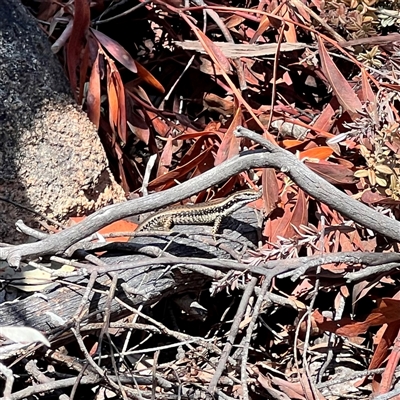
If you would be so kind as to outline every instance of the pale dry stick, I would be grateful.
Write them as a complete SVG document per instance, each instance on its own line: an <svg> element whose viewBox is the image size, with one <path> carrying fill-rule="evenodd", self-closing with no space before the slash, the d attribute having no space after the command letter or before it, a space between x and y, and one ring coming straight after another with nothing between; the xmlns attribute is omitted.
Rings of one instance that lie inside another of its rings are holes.
<svg viewBox="0 0 400 400"><path fill-rule="evenodd" d="M289 0L289 4L292 6L296 7L298 9L302 9L313 18L317 21L325 28L327 32L329 32L336 41L341 42L345 41L345 39L339 34L322 18L299 0Z"/></svg>
<svg viewBox="0 0 400 400"><path fill-rule="evenodd" d="M400 388L398 388L383 394L379 395L375 397L374 396L374 400L388 400L393 398L399 395L400 393Z"/></svg>
<svg viewBox="0 0 400 400"><path fill-rule="evenodd" d="M242 383L243 387L243 399L248 400L249 398L249 391L247 385L247 377L248 379L247 370L247 357L249 353L250 341L244 340L243 346L242 361L240 371L240 379ZM250 297L253 293L257 283L258 279L254 277L250 281L250 289L245 292L247 295L244 303L243 300L243 314L246 310L247 305L248 307ZM243 316L242 314L240 319L241 321ZM238 327L239 330L239 324Z"/></svg>
<svg viewBox="0 0 400 400"><path fill-rule="evenodd" d="M52 53L55 54L63 47L64 47L71 34L73 26L74 19L70 18L67 25L64 29L61 34L55 41L52 45L51 48Z"/></svg>
<svg viewBox="0 0 400 400"><path fill-rule="evenodd" d="M14 382L14 376L13 371L1 363L0 364L0 372L6 379L5 388L4 386L3 395L3 399L6 400L12 400L12 389Z"/></svg>
<svg viewBox="0 0 400 400"><path fill-rule="evenodd" d="M241 371L242 391L244 400L249 398L247 382L247 366L248 354L250 346L251 340L258 317L260 314L262 305L264 301L266 294L270 287L272 279L273 273L271 271L271 275L266 277L261 287L260 295L257 299L256 303L253 309L253 314L250 322L247 329L245 337L243 341L243 348L241 364Z"/></svg>
<svg viewBox="0 0 400 400"><path fill-rule="evenodd" d="M399 241L400 237L400 223L393 219L389 218L347 195L313 172L308 168L291 153L278 147L254 132L240 126L235 132L236 136L245 137L258 143L270 152L269 157L274 158L274 166L290 177L300 188L316 199L324 203L340 213L344 216L374 231L383 235ZM279 159L279 165L275 164Z"/></svg>
<svg viewBox="0 0 400 400"><path fill-rule="evenodd" d="M124 400L129 400L127 399L131 397L128 397L126 392L119 378L119 370L115 359L114 348L115 347L108 329L108 324L106 334L108 341L110 352L110 357L112 366L114 373L117 378L117 382L121 393ZM135 381L136 390L140 389ZM99 343L99 349L101 345L101 344L100 340ZM105 324L104 322L102 329L103 330ZM139 399L142 399L141 393ZM99 358L99 366L101 360ZM156 379L153 380L156 381Z"/></svg>
<svg viewBox="0 0 400 400"><path fill-rule="evenodd" d="M114 390L118 393L119 387L120 386L116 383L107 378L105 371L97 365L94 361L92 357L87 350L82 338L80 331L79 323L75 323L75 328L71 328L72 333L73 332L78 344L80 349L85 357L85 358L87 362L97 373L99 375L107 381Z"/></svg>
<svg viewBox="0 0 400 400"><path fill-rule="evenodd" d="M192 56L186 64L185 68L183 70L177 78L171 87L167 94L166 94L161 102L160 109L164 109L164 107L161 108L161 105L164 105L165 101L169 100L170 97L176 87L181 80L183 76L190 67L192 64L195 58L195 55L192 55Z"/></svg>
<svg viewBox="0 0 400 400"><path fill-rule="evenodd" d="M53 392L58 389L67 388L73 386L80 377L73 377L60 380L56 380L43 384L33 385L12 394L11 397L12 400L19 400L28 398L36 394L38 395L49 392ZM151 385L151 378L139 376L128 376L119 374L118 378L125 384L132 384L134 380L138 381L140 385ZM99 376L83 376L79 383L82 385L91 385L102 382L103 378ZM107 378L113 381L117 381L117 377L113 375L107 375ZM138 392L131 391L132 395L139 396ZM162 378L158 378L159 383ZM166 387L166 389L170 389L170 387ZM3 396L0 400L4 400Z"/></svg>
<svg viewBox="0 0 400 400"><path fill-rule="evenodd" d="M156 158L157 160L157 156L158 155L154 154L152 155L151 155L147 163L143 180L142 186L140 190L143 194L145 196L149 195L147 189L150 177L151 172L155 164Z"/></svg>
<svg viewBox="0 0 400 400"><path fill-rule="evenodd" d="M328 339L327 348L328 346L328 351L326 355L325 359L322 365L317 374L316 379L317 382L321 382L324 374L330 364L332 360L334 355L333 350L333 344L337 339L337 335L334 333L330 333ZM325 252L325 247L324 243L326 238L325 233L325 218L326 217L322 216L321 220L322 230L321 228L320 238L321 244L320 252L323 256ZM320 284L320 280L321 266L319 266L316 285L319 289ZM310 303L310 309L308 321L308 327L311 332L311 315L312 309ZM334 320L340 320L341 316L338 311L334 316ZM308 348L308 340L306 343ZM340 311L343 312L343 307ZM303 350L306 352L306 349ZM313 386L314 389L314 383Z"/></svg>
<svg viewBox="0 0 400 400"><path fill-rule="evenodd" d="M152 377L153 375L152 394L152 400L154 400L156 396L156 388L157 390L156 383L156 378L155 380L157 369L158 361L160 353L160 352L158 349L154 354L153 358Z"/></svg>
<svg viewBox="0 0 400 400"><path fill-rule="evenodd" d="M185 265L185 267L192 265L199 266L207 266L212 268L231 269L239 271L250 271L250 272L269 276L272 270L280 278L290 276L289 274L300 269L305 273L308 269L315 268L321 265L335 263L344 263L352 265L356 264L374 266L387 265L391 265L392 269L400 266L400 254L394 253L374 253L352 252L327 253L323 258L319 255L303 257L296 259L277 260L269 261L253 266L232 260L225 260L207 259L192 257L186 257L166 256L159 258L141 261L137 261L134 265L130 262L125 262L118 264L110 264L106 267L95 268L99 274L113 272L131 268L148 267L156 265ZM80 263L72 262L69 264L80 267ZM58 256L53 258L60 259Z"/></svg>
<svg viewBox="0 0 400 400"><path fill-rule="evenodd" d="M45 239L48 235L49 234L39 231L27 226L22 220L17 220L15 224L16 227L18 231L28 236L38 240Z"/></svg>
<svg viewBox="0 0 400 400"><path fill-rule="evenodd" d="M276 98L277 75L278 69L278 62L280 54L280 49L283 39L286 26L288 26L284 22L281 27L278 39L276 52L274 58L273 72L272 83L272 88L270 108L271 110L266 128L267 133L269 131L272 123L274 106ZM263 184L265 184L264 180L263 179Z"/></svg>
<svg viewBox="0 0 400 400"><path fill-rule="evenodd" d="M134 314L139 316L147 321L151 323L157 328L161 330L162 334L173 337L179 341L184 342L193 343L191 342L197 343L202 346L211 351L215 352L219 355L221 353L219 348L215 345L200 337L196 337L169 329L165 325L130 306L126 303L122 301L116 296L116 301L121 305L132 312Z"/></svg>
<svg viewBox="0 0 400 400"><path fill-rule="evenodd" d="M10 247L0 247L0 259L6 260L13 266L18 266L22 259L46 255L53 255L64 251L73 244L115 221L134 215L158 209L177 202L203 190L220 183L239 173L252 168L262 168L273 167L285 172L296 184L313 197L324 203L344 216L376 232L400 242L400 222L387 217L350 197L332 185L309 169L291 153L278 147L254 132L244 128L239 127L234 134L239 137L246 137L262 145L266 150L260 150L243 152L208 171L173 188L142 198L131 200L124 203L107 206L89 216L82 222L61 232L51 235L42 241Z"/></svg>
<svg viewBox="0 0 400 400"><path fill-rule="evenodd" d="M209 384L208 389L209 393L214 393L217 387L218 382L223 372L231 350L237 335L241 323L245 312L249 302L250 297L253 293L255 287L259 278L253 277L247 285L237 310L232 324L230 330L229 335L227 339L214 374Z"/></svg>
<svg viewBox="0 0 400 400"><path fill-rule="evenodd" d="M91 274L83 296L82 297L80 304L74 315L73 320L75 320L77 325L78 324L80 323L85 313L83 312L84 308L87 303L89 299L89 296L92 290L98 276L98 275L97 271L93 270Z"/></svg>
<svg viewBox="0 0 400 400"><path fill-rule="evenodd" d="M375 369L367 370L352 372L347 372L345 376L339 378L335 378L319 384L317 385L318 389L330 388L333 386L337 385L357 379L361 379L373 375L378 375L384 373L387 367L382 367L384 368L379 368ZM396 374L400 372L400 365L395 370Z"/></svg>
<svg viewBox="0 0 400 400"><path fill-rule="evenodd" d="M337 334L330 332L328 338L327 347L328 345L328 352L326 358L321 366L320 370L318 371L317 378L317 383L321 383L325 373L332 361L334 356L334 351L335 345L339 339ZM336 321L340 320L342 318L345 306L345 297L342 295L340 298L340 302L339 307L336 308L333 320Z"/></svg>
<svg viewBox="0 0 400 400"><path fill-rule="evenodd" d="M107 19L101 20L99 19L102 17L107 13L114 9L115 8L125 3L130 0L123 0L118 2L115 5L110 7L106 10L105 10L101 16L99 16L97 21L95 21L95 25L98 25L110 22L111 21L122 17L127 15L148 4L154 0L145 0L137 5L125 11L120 14L114 16Z"/></svg>
<svg viewBox="0 0 400 400"><path fill-rule="evenodd" d="M320 286L320 280L319 275L321 271L321 265L317 266L316 277L311 300L306 312L307 318L307 325L305 337L304 341L303 358L303 366L309 385L315 399L319 398L318 390L317 390L313 381L312 376L309 365L307 360L309 343L311 337L312 319L312 314ZM320 236L320 245L319 252L323 258L325 254L325 217L321 215L321 228L319 236ZM298 374L299 381L303 388L304 393L308 392L307 391L302 380ZM298 329L300 329L300 324L298 324Z"/></svg>
<svg viewBox="0 0 400 400"><path fill-rule="evenodd" d="M398 262L392 262L390 263L384 263L370 267L366 267L361 270L353 272L345 273L344 277L347 283L355 282L368 279L369 277L374 276L380 275L384 276L388 274L388 272L392 271L396 269L400 266Z"/></svg>
<svg viewBox="0 0 400 400"><path fill-rule="evenodd" d="M104 314L103 326L100 332L98 342L98 348L97 352L101 358L101 352L103 339L105 334L108 334L109 327L111 314L111 304L115 296L116 289L118 281L118 274L113 272L112 277L112 281L108 291L107 300L105 305Z"/></svg>
<svg viewBox="0 0 400 400"><path fill-rule="evenodd" d="M123 354L127 351L133 332L134 328L130 327L127 332L126 335L121 351L122 355ZM135 324L139 317L138 315L135 315L133 321L132 319L132 324ZM138 307L138 311L142 311L144 307L145 306L141 305ZM122 356L120 356L120 362L124 361L124 357ZM136 325L141 325L139 324L138 324Z"/></svg>
<svg viewBox="0 0 400 400"><path fill-rule="evenodd" d="M83 378L85 372L88 368L89 364L87 363L86 363L78 374L78 375L69 395L69 399L74 400L77 391L80 386L82 378ZM91 374L89 375L94 375L95 377L95 374ZM60 399L61 400L61 397L59 397Z"/></svg>
<svg viewBox="0 0 400 400"><path fill-rule="evenodd" d="M192 0L195 4L201 7L205 7L204 10L214 21L217 25L221 31L226 41L230 43L235 43L229 30L224 23L218 14L215 10L209 9L203 0ZM243 91L247 90L247 83L245 79L244 74L243 65L240 58L233 58L232 60L235 65L237 71L240 89L243 93Z"/></svg>

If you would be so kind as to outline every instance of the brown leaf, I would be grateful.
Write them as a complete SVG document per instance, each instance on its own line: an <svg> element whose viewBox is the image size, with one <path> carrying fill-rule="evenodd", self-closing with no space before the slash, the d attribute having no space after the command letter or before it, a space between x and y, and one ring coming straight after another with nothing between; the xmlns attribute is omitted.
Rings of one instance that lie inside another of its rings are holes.
<svg viewBox="0 0 400 400"><path fill-rule="evenodd" d="M353 171L346 167L345 166L332 163L317 163L305 162L306 166L330 183L334 185L353 184L357 181L354 177Z"/></svg>
<svg viewBox="0 0 400 400"><path fill-rule="evenodd" d="M376 347L368 369L375 369L381 367L383 363L387 358L388 352L394 341L398 333L400 326L400 321L398 322L394 322L386 326L382 326L376 335Z"/></svg>
<svg viewBox="0 0 400 400"><path fill-rule="evenodd" d="M117 89L112 74L112 69L110 65L107 65L107 89L109 108L109 124L114 131L118 124L118 119L119 105L118 100Z"/></svg>
<svg viewBox="0 0 400 400"><path fill-rule="evenodd" d="M321 147L316 147L305 150L300 153L300 159L302 160L306 158L321 160L325 160L329 158L333 153L333 151L330 147L324 146L319 146Z"/></svg>
<svg viewBox="0 0 400 400"><path fill-rule="evenodd" d="M219 113L226 116L230 116L234 114L235 109L234 102L231 97L225 99L213 93L206 93L203 98L203 104L205 109Z"/></svg>
<svg viewBox="0 0 400 400"><path fill-rule="evenodd" d="M74 94L76 95L77 83L77 71L81 61L81 55L85 47L86 39L86 35L88 31L90 23L90 0L75 0L75 7L74 20L71 35L68 42L67 49L67 64L70 83Z"/></svg>
<svg viewBox="0 0 400 400"><path fill-rule="evenodd" d="M98 53L94 63L92 67L88 88L87 99L87 110L88 116L92 123L98 128L100 120L100 109L101 101L100 97L101 95L100 78L99 61L100 53Z"/></svg>
<svg viewBox="0 0 400 400"><path fill-rule="evenodd" d="M329 55L320 37L318 35L318 46L322 69L325 76L332 88L339 102L352 118L354 120L362 109L362 105L360 100L350 85L336 66Z"/></svg>
<svg viewBox="0 0 400 400"><path fill-rule="evenodd" d="M382 394L387 393L391 390L394 374L395 376L396 369L399 363L400 357L400 347L399 349L400 336L399 332L400 326L400 322L390 324L393 331L397 331L397 336L394 341L388 361L384 371L382 375L382 379L380 383L379 388L374 394ZM393 399L398 399L399 397L398 395Z"/></svg>
<svg viewBox="0 0 400 400"><path fill-rule="evenodd" d="M164 184L173 183L172 187L176 184L174 180L181 180L186 179L186 175L191 171L208 156L208 153L214 148L210 146L210 148L204 151L196 157L184 165L178 167L164 175L158 177L149 183L149 190L154 190L160 186Z"/></svg>
<svg viewBox="0 0 400 400"><path fill-rule="evenodd" d="M222 142L219 147L215 160L215 166L216 166L239 153L239 147L240 139L236 137L233 133L238 126L242 124L243 118L240 108L238 108L232 121L228 129L223 138Z"/></svg>
<svg viewBox="0 0 400 400"><path fill-rule="evenodd" d="M297 37L295 25L292 23L285 21L284 30L284 34L285 38L288 43L296 43L297 41ZM279 15L283 16L286 20L290 20L290 14L289 14L287 5L284 3L279 13Z"/></svg>
<svg viewBox="0 0 400 400"><path fill-rule="evenodd" d="M135 119L132 124L128 121L127 120L127 124L132 133L140 140L147 144L149 143L150 131L148 127L141 127L139 124L135 123Z"/></svg>
<svg viewBox="0 0 400 400"><path fill-rule="evenodd" d="M147 83L156 89L161 93L165 93L165 90L162 84L144 67L137 61L135 61L137 72L140 78Z"/></svg>
<svg viewBox="0 0 400 400"><path fill-rule="evenodd" d="M308 201L303 190L299 188L297 199L295 206L293 210L293 216L291 222L291 224L286 232L285 237L292 237L298 234L293 230L293 226L298 228L301 225L308 225Z"/></svg>
<svg viewBox="0 0 400 400"><path fill-rule="evenodd" d="M113 57L128 69L134 73L137 73L137 70L135 62L128 52L117 42L112 39L106 35L99 31L91 28L91 32L96 38L107 50Z"/></svg>
<svg viewBox="0 0 400 400"><path fill-rule="evenodd" d="M271 376L271 381L274 385L278 386L280 390L286 394L290 399L295 400L306 400L302 386L300 382L290 382L286 380L279 378L275 376Z"/></svg>
<svg viewBox="0 0 400 400"><path fill-rule="evenodd" d="M115 86L117 91L118 101L118 125L117 123L118 129L118 134L123 143L127 143L127 127L126 110L125 95L125 91L124 86L119 72L116 68L112 76L115 81Z"/></svg>
<svg viewBox="0 0 400 400"><path fill-rule="evenodd" d="M276 207L276 205L279 199L279 186L275 170L272 168L264 168L263 171L262 181L264 205L265 215L269 216Z"/></svg>
<svg viewBox="0 0 400 400"><path fill-rule="evenodd" d="M212 53L214 57L218 62L219 67L225 71L226 73L230 73L231 71L231 67L230 63L228 59L223 53L219 47L212 41L201 31L198 28L197 34L204 48L207 53L208 54Z"/></svg>
<svg viewBox="0 0 400 400"><path fill-rule="evenodd" d="M400 300L396 300L388 298L383 298L379 303L378 307L371 311L371 312L365 320L360 322L356 322L347 317L337 321L328 321L326 320L318 324L320 329L341 335L350 337L357 336L366 332L371 327L400 321Z"/></svg>
<svg viewBox="0 0 400 400"><path fill-rule="evenodd" d="M172 159L173 139L171 136L169 136L161 154L157 172L157 176L162 176L169 172L169 167L170 169Z"/></svg>
<svg viewBox="0 0 400 400"><path fill-rule="evenodd" d="M332 100L323 110L313 125L313 127L322 130L329 132L333 125L334 125L335 119L335 111L333 107L332 106Z"/></svg>

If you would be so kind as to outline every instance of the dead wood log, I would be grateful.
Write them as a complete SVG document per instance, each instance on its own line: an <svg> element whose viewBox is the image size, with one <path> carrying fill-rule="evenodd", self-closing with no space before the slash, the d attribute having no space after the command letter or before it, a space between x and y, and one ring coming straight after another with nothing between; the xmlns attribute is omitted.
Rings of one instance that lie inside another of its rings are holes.
<svg viewBox="0 0 400 400"><path fill-rule="evenodd" d="M162 264L156 264L158 259L154 258L151 266L135 267L140 261L152 259L162 253L176 257L191 257L220 260L230 260L235 252L240 257L240 252L257 243L257 219L254 209L245 207L224 220L221 231L224 235L220 240L220 245L216 247L211 235L211 226L177 226L173 229L180 235L163 236L135 237L129 244L109 244L101 250L108 250L102 259L112 267L123 264L124 268L116 272L105 273L98 277L84 309L91 318L82 320L84 324L103 321L103 314L109 288L114 274L118 274L116 297L132 307L154 304L163 298L190 292L199 293L211 278L187 269L183 266L177 268ZM73 277L59 280L44 290L40 296L34 295L21 300L2 304L0 308L0 320L3 325L21 325L33 327L48 335L54 330L60 329L60 321L64 321L64 326L72 321L85 293L89 277ZM114 299L111 306L111 321L115 321L132 313L119 302ZM121 255L122 251L129 254Z"/></svg>

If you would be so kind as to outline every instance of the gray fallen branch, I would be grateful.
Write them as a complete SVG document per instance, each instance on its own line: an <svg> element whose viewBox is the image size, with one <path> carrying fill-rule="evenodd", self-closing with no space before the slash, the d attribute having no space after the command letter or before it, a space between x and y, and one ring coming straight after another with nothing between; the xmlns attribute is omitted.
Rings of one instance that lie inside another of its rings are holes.
<svg viewBox="0 0 400 400"><path fill-rule="evenodd" d="M266 149L247 152L243 152L212 169L171 189L142 198L131 200L121 204L116 204L105 207L86 218L83 222L56 234L50 236L38 242L20 245L12 247L0 248L0 259L8 261L11 266L19 266L21 260L26 258L61 253L74 244L104 227L120 219L161 208L189 197L194 194L220 183L241 172L254 168L271 167L276 168L287 174L302 189L316 199L324 203L344 216L380 234L391 238L400 241L400 223L379 213L367 206L353 199L310 170L291 153L274 145L256 133L240 127L236 131L236 135L240 137L246 137L262 145Z"/></svg>

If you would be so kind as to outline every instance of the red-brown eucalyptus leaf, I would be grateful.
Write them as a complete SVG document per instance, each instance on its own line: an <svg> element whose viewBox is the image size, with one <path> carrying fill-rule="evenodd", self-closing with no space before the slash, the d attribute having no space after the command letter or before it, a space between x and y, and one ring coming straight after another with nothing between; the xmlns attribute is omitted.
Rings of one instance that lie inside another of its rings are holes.
<svg viewBox="0 0 400 400"><path fill-rule="evenodd" d="M207 151L207 157L205 157L202 161L202 162L197 164L195 169L193 172L192 177L198 176L214 167L215 155L214 157L213 151L209 151L208 153ZM210 148L214 148L214 152L215 151L215 147Z"/></svg>
<svg viewBox="0 0 400 400"><path fill-rule="evenodd" d="M398 334L400 326L400 321L398 321L381 327L375 336L374 341L376 343L376 347L372 358L369 367L370 371L372 369L380 368L386 360L389 353L389 350L392 346ZM357 387L363 384L364 380L362 380L356 384Z"/></svg>
<svg viewBox="0 0 400 400"><path fill-rule="evenodd" d="M162 176L169 172L169 169L171 165L172 157L173 141L174 139L170 136L169 136L161 154L157 172L157 177Z"/></svg>
<svg viewBox="0 0 400 400"><path fill-rule="evenodd" d="M374 192L371 190L367 190L365 191L364 191L361 197L361 201L367 204L375 204L386 199L386 196L385 196L380 193L376 191Z"/></svg>
<svg viewBox="0 0 400 400"><path fill-rule="evenodd" d="M317 163L305 162L306 166L330 183L334 185L353 184L357 181L354 177L354 172L345 166L331 163Z"/></svg>
<svg viewBox="0 0 400 400"><path fill-rule="evenodd" d="M144 67L137 61L135 61L137 72L140 78L147 83L156 89L161 93L165 93L165 90L162 84Z"/></svg>
<svg viewBox="0 0 400 400"><path fill-rule="evenodd" d="M305 142L303 141L292 139L286 139L282 141L282 144L285 149L295 149L300 146L303 147L304 147Z"/></svg>
<svg viewBox="0 0 400 400"><path fill-rule="evenodd" d="M230 116L234 114L235 109L235 105L232 97L223 98L215 94L211 93L206 93L203 97L203 104L204 108L212 112L216 112L225 116Z"/></svg>
<svg viewBox="0 0 400 400"><path fill-rule="evenodd" d="M231 158L239 153L239 147L240 139L236 137L233 133L236 128L243 123L243 117L240 108L238 108L232 121L228 129L223 138L222 142L219 147L215 160L215 166L220 164L230 158Z"/></svg>
<svg viewBox="0 0 400 400"><path fill-rule="evenodd" d="M358 115L358 114L362 109L362 105L360 100L350 85L339 70L329 55L320 37L318 35L318 45L322 68L323 73L331 86L339 102L354 120Z"/></svg>
<svg viewBox="0 0 400 400"><path fill-rule="evenodd" d="M323 110L313 125L314 128L322 130L329 132L334 124L335 122L335 111L330 101Z"/></svg>
<svg viewBox="0 0 400 400"><path fill-rule="evenodd" d="M307 400L304 396L304 392L301 383L297 382L290 382L286 380L279 378L275 376L271 376L271 382L276 386L283 392L292 400Z"/></svg>
<svg viewBox="0 0 400 400"><path fill-rule="evenodd" d="M210 148L204 151L184 165L178 167L164 175L158 177L149 183L149 190L158 190L159 186L166 184L173 181L175 186L175 180L186 180L187 174L195 168L197 164L201 163L207 157L209 152L214 148L210 146Z"/></svg>
<svg viewBox="0 0 400 400"><path fill-rule="evenodd" d="M115 65L114 61L107 57L107 84L109 107L109 121L111 127L118 135L124 144L127 140L127 130L125 89L119 72Z"/></svg>
<svg viewBox="0 0 400 400"><path fill-rule="evenodd" d="M377 106L377 99L373 91L371 86L366 72L364 68L362 70L362 86L361 97L365 104L366 102L366 108L374 120L378 125L379 121Z"/></svg>
<svg viewBox="0 0 400 400"><path fill-rule="evenodd" d="M373 91L371 86L366 72L365 69L362 69L362 89L361 94L362 98L361 98L364 102L375 103L376 103L376 97Z"/></svg>
<svg viewBox="0 0 400 400"><path fill-rule="evenodd" d="M90 23L90 0L75 0L75 9L73 25L71 35L68 42L67 49L67 64L70 83L74 94L76 95L77 83L77 71L81 61L81 54L85 47L86 37Z"/></svg>
<svg viewBox="0 0 400 400"><path fill-rule="evenodd" d="M206 136L218 136L218 133L214 131L213 131L205 130L207 131L196 132L184 133L176 137L177 140L185 140L198 138Z"/></svg>
<svg viewBox="0 0 400 400"><path fill-rule="evenodd" d="M328 223L325 229L329 231L330 230L332 225L337 225L337 227L335 227L335 231L339 232L340 233L343 229L342 225L344 221L342 216L335 210L334 210L330 207L322 203L316 204L318 205L316 206L320 208L322 214L324 214L328 221ZM322 228L320 224L319 223L318 227L319 232ZM348 227L344 227L344 232L348 231Z"/></svg>
<svg viewBox="0 0 400 400"><path fill-rule="evenodd" d="M295 43L299 40L297 40L297 35L295 26L293 23L287 22L285 20L284 29L284 35L287 43ZM287 5L284 3L280 12L278 13L281 15L287 20L291 20Z"/></svg>
<svg viewBox="0 0 400 400"><path fill-rule="evenodd" d="M249 43L252 44L256 43L257 39L271 26L271 24L268 16L262 16L261 21L256 31L250 40ZM275 10L273 10L272 13L273 15L275 12Z"/></svg>
<svg viewBox="0 0 400 400"><path fill-rule="evenodd" d="M114 80L118 98L118 134L123 143L127 143L127 129L126 110L125 95L125 91L124 87L119 71L114 67L112 76Z"/></svg>
<svg viewBox="0 0 400 400"><path fill-rule="evenodd" d="M110 65L107 65L107 89L109 108L109 121L111 128L115 131L118 125L118 119L119 107L117 90Z"/></svg>
<svg viewBox="0 0 400 400"><path fill-rule="evenodd" d="M347 251L353 251L357 250L353 247L355 247L349 236L345 234L340 234L338 240L338 241L340 244L340 250L344 252Z"/></svg>
<svg viewBox="0 0 400 400"><path fill-rule="evenodd" d="M82 60L80 64L79 71L79 87L78 100L78 104L81 104L83 99L85 83L86 83L87 72L89 67L89 43L87 43L83 51L82 56Z"/></svg>
<svg viewBox="0 0 400 400"><path fill-rule="evenodd" d="M293 212L294 208L292 203L287 203L284 208L285 209L278 208L273 211L265 226L263 235L268 237L270 242L275 243L277 240L278 236L284 237L288 237L287 233L291 234L293 232L293 228L290 226L293 216Z"/></svg>
<svg viewBox="0 0 400 400"><path fill-rule="evenodd" d="M394 375L398 366L400 358L400 345L399 347L400 339L400 332L399 334L400 326L400 322L390 324L392 329L397 331L397 337L394 339L392 348L384 371L382 375L382 378L377 391L373 393L377 395L387 393L389 392L392 386L393 380ZM398 396L394 397L398 399Z"/></svg>
<svg viewBox="0 0 400 400"><path fill-rule="evenodd" d="M301 224L307 226L308 222L308 201L303 190L299 188L298 191L297 200L295 206L293 210L293 214L291 224L287 229L285 237L292 237L299 234L294 230L293 226L299 228Z"/></svg>
<svg viewBox="0 0 400 400"><path fill-rule="evenodd" d="M204 150L204 149L208 149L211 147L215 146L215 141L214 136L211 140L208 136L202 136L195 140L195 141L186 153L185 153L180 161L180 165L183 165L187 163L194 158L201 154Z"/></svg>
<svg viewBox="0 0 400 400"><path fill-rule="evenodd" d="M135 62L128 52L117 42L112 39L103 33L97 30L91 28L91 31L96 38L107 50L113 57L128 69L134 73L137 73L137 70Z"/></svg>
<svg viewBox="0 0 400 400"><path fill-rule="evenodd" d="M325 160L329 158L333 153L333 150L329 147L325 146L321 146L319 147L314 147L300 152L300 160L302 160L305 158L321 160Z"/></svg>
<svg viewBox="0 0 400 400"><path fill-rule="evenodd" d="M150 132L149 128L143 127L142 128L140 124L130 123L127 119L127 124L132 133L140 140L147 144L149 143Z"/></svg>
<svg viewBox="0 0 400 400"><path fill-rule="evenodd" d="M376 346L375 351L369 366L369 369L373 369L381 367L383 363L386 359L390 348L395 341L399 331L400 327L400 321L398 321L381 327L376 334L374 338L374 343ZM398 300L400 296L398 291L393 298Z"/></svg>
<svg viewBox="0 0 400 400"><path fill-rule="evenodd" d="M279 199L279 186L275 170L272 168L264 168L263 171L262 181L263 183L263 195L265 215L268 216L273 212Z"/></svg>
<svg viewBox="0 0 400 400"><path fill-rule="evenodd" d="M352 295L352 312L355 313L357 302L368 294L368 292L379 284L379 281L371 282L364 280L365 281L355 282L357 283L353 286Z"/></svg>
<svg viewBox="0 0 400 400"><path fill-rule="evenodd" d="M349 318L343 318L337 321L329 321L325 320L318 323L319 329L335 333L339 335L350 337L358 336L366 332L370 327L379 326L395 322L397 323L400 319L400 300L396 300L388 298L383 298L379 303L378 307L371 311L371 312L364 321L357 322L352 320Z"/></svg>
<svg viewBox="0 0 400 400"><path fill-rule="evenodd" d="M229 60L225 56L220 48L216 45L198 28L188 19L186 17L186 21L189 25L198 38L207 54L212 55L211 58L217 61L219 67L225 71L226 73L230 73L231 67Z"/></svg>
<svg viewBox="0 0 400 400"><path fill-rule="evenodd" d="M94 63L92 69L89 81L87 97L87 110L88 116L92 123L98 128L100 120L101 100L100 74L99 65L99 61L100 53L98 53Z"/></svg>

